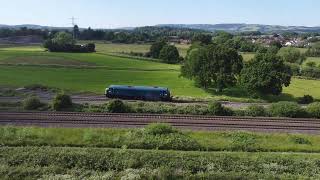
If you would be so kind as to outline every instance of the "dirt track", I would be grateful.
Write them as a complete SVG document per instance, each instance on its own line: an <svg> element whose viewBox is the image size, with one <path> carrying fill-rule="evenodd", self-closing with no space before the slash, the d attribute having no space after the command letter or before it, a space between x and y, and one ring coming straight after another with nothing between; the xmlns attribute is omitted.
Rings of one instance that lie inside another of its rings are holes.
<svg viewBox="0 0 320 180"><path fill-rule="evenodd" d="M34 126L47 127L84 127L103 128L108 127L131 128L142 127L151 123L169 123L176 127L197 130L242 130L251 131L274 132L302 133L313 134L320 134L320 120L314 119L265 118L255 118L233 117L217 117L203 116L159 115L137 114L110 114L88 113L63 113L41 112L28 112L20 113L0 112L0 125Z"/></svg>

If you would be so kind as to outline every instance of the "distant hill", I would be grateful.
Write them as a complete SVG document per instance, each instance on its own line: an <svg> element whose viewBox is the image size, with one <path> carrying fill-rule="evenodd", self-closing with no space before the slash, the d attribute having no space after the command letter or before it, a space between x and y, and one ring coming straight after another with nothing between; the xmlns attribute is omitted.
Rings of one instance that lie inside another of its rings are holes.
<svg viewBox="0 0 320 180"><path fill-rule="evenodd" d="M221 30L224 31L237 33L238 32L259 31L263 33L278 33L290 31L291 32L303 33L312 32L316 32L320 33L320 27L293 26L268 25L258 24L161 24L152 27L166 27L181 29L193 29L197 30L210 31L212 32ZM60 27L44 26L31 24L15 25L6 25L0 24L0 28L4 28L19 29L23 27L26 27L30 29L46 29L50 30L61 29L71 29L71 27ZM136 27L125 27L123 28L116 28L119 30L126 30L130 31L136 29ZM151 27L153 26L145 26L147 27ZM83 29L85 28L81 28L79 29Z"/></svg>
<svg viewBox="0 0 320 180"><path fill-rule="evenodd" d="M240 32L255 31L259 31L263 33L273 33L289 31L294 32L300 33L315 32L320 32L320 27L315 27L295 26L285 26L271 25L251 24L161 24L155 26L165 27L182 28L199 29L209 31L213 31L211 32L222 30L222 31L233 32Z"/></svg>
<svg viewBox="0 0 320 180"><path fill-rule="evenodd" d="M46 29L50 30L57 29L71 29L71 27L59 27L45 26L30 24L14 25L8 25L0 24L0 28L18 29L25 27L27 27L29 29Z"/></svg>

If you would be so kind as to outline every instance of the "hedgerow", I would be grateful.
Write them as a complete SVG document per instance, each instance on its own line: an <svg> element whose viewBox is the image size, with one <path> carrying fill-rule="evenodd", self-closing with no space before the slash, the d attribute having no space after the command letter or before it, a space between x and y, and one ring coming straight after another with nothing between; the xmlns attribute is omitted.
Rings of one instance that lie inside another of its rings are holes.
<svg viewBox="0 0 320 180"><path fill-rule="evenodd" d="M314 114L320 114L320 109L315 108L311 111L301 107L300 105L294 102L283 102L273 103L267 108L262 106L254 105L250 106L245 109L238 110L224 107L221 103L213 101L208 104L204 104L180 105L164 103L156 102L138 102L130 103L124 102L120 100L115 100L103 105L84 105L79 108L78 111L87 112L98 112L105 113L103 112L135 113L160 114L172 114L195 115L225 116L240 116L263 117L277 117L300 118L310 118L308 117L320 118L320 116ZM309 99L311 98L305 97Z"/></svg>

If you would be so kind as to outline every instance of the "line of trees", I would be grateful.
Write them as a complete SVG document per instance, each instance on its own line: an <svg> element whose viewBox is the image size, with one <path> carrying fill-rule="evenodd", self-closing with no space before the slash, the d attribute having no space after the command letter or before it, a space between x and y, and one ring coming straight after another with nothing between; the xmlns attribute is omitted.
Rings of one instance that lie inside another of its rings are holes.
<svg viewBox="0 0 320 180"><path fill-rule="evenodd" d="M21 27L23 28L18 29L0 28L0 38L12 37L17 36L24 36L35 35L40 36L44 38L47 38L49 34L49 32L48 30L34 29L30 29L26 27Z"/></svg>
<svg viewBox="0 0 320 180"><path fill-rule="evenodd" d="M153 42L159 39L167 39L171 37L175 37L181 39L190 39L197 34L205 33L200 30L185 29L181 29L166 27L146 27L136 28L133 30L96 30L89 28L82 31L78 30L79 28L75 25L74 31L78 39L83 40L103 40L110 41L116 43L128 43L149 42Z"/></svg>

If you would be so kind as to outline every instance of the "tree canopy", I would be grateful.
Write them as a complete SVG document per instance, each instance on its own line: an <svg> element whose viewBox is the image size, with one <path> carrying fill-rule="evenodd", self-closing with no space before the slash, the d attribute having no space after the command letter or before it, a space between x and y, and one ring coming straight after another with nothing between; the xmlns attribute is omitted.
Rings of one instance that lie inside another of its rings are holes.
<svg viewBox="0 0 320 180"><path fill-rule="evenodd" d="M61 45L73 44L75 43L73 38L71 34L66 32L58 32L52 40L53 43L57 44L63 46Z"/></svg>
<svg viewBox="0 0 320 180"><path fill-rule="evenodd" d="M290 66L285 65L284 61L280 57L275 54L271 53L258 53L254 59L246 64L244 69L241 72L240 80L240 84L250 92L257 92L262 94L266 94L279 95L282 91L284 86L288 87L290 85L292 74Z"/></svg>
<svg viewBox="0 0 320 180"><path fill-rule="evenodd" d="M279 50L278 55L280 55L286 63L287 62L292 63L296 63L301 64L306 58L298 49L291 47L287 47L289 48L284 48L280 49L280 52Z"/></svg>
<svg viewBox="0 0 320 180"><path fill-rule="evenodd" d="M160 54L161 51L163 47L167 45L167 43L163 40L159 40L161 41L158 41L152 44L152 46L150 48L149 55L153 58L159 58Z"/></svg>
<svg viewBox="0 0 320 180"><path fill-rule="evenodd" d="M212 41L212 35L208 34L197 34L192 38L192 42L194 43L198 42L202 44L207 45L211 43Z"/></svg>
<svg viewBox="0 0 320 180"><path fill-rule="evenodd" d="M165 62L170 64L174 64L179 62L179 57L180 57L178 49L175 46L171 45L166 45L161 49L160 53L159 58L163 60Z"/></svg>
<svg viewBox="0 0 320 180"><path fill-rule="evenodd" d="M237 80L237 76L240 72L243 66L243 61L242 56L238 54L236 50L223 45L213 45L205 46L198 45L192 46L188 53L187 57L181 69L181 75L185 77L190 79L194 79L197 85L206 88L211 88L215 87L218 91L222 91L226 87L231 86L236 84Z"/></svg>

